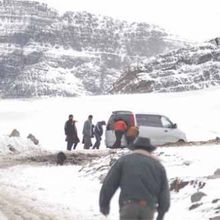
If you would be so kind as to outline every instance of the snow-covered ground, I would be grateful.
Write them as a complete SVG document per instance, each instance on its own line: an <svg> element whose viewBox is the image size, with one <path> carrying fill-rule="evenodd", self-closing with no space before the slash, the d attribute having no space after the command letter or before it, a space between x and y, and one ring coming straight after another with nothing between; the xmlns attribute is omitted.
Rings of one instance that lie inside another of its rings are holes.
<svg viewBox="0 0 220 220"><path fill-rule="evenodd" d="M22 163L18 160L21 156L38 154L43 155L46 150L50 152L65 150L66 146L63 128L65 121L71 112L78 122L77 126L80 137L83 123L89 114L94 114L94 123L99 120L107 120L112 110L132 110L142 112L155 112L166 115L173 121L177 123L179 128L186 133L188 140L203 140L212 139L220 135L220 102L218 98L220 94L220 89L212 89L208 90L180 93L107 96L68 98L50 98L26 100L0 100L0 107L0 199L0 219L18 220L23 219L67 220L71 219L90 220L96 219L103 220L107 218L99 214L98 201L99 190L101 186L100 179L108 170L110 159L118 154L123 154L121 150L112 155L109 150L105 149L104 143L99 151L90 151L101 156L86 165L75 165L67 164L59 167L54 164L40 163ZM215 216L219 216L220 198L220 193L219 189L220 179L218 175L212 175L220 166L219 158L220 152L220 146L212 144L204 146L166 147L156 149L155 153L166 167L170 183L176 178L186 181L193 181L178 192L171 191L172 201L171 208L165 219L170 220L207 220ZM198 203L202 203L199 207L192 210L188 208L194 204L190 201L191 195L198 191L204 192L207 196L203 197ZM111 212L107 219L113 220L118 219L118 191L111 202ZM34 134L40 141L39 147L26 138L29 133ZM14 128L20 131L21 137L8 138L8 136ZM7 144L17 148L15 153L8 151ZM77 151L80 153L84 152L80 143ZM207 184L199 190L199 182Z"/></svg>
<svg viewBox="0 0 220 220"><path fill-rule="evenodd" d="M57 219L70 220L74 219L91 220L104 220L106 218L99 213L98 204L98 198L101 185L100 180L103 174L105 174L109 168L109 163L112 156L108 155L104 156L100 155L100 159L94 161L86 166L68 165L63 166L35 164L23 164L5 167L0 169L0 184L1 188L0 195L0 219L18 220L23 219ZM161 148L156 150L155 154L159 155L166 168L170 183L176 178L185 181L194 181L194 183L186 186L178 192L171 191L172 205L165 219L176 220L178 214L178 220L205 220L218 215L220 200L215 203L213 201L220 198L220 193L219 188L220 180L220 176L212 174L220 167L219 158L220 146L214 146L213 145L200 147L183 147ZM111 212L107 219L110 220L118 219L118 191L111 202ZM199 202L191 203L191 196L198 191L205 193L207 196L203 197ZM192 205L198 203L202 203L199 207L190 211L189 209ZM199 182L206 183L205 188L199 189ZM98 151L101 155L103 150Z"/></svg>
<svg viewBox="0 0 220 220"><path fill-rule="evenodd" d="M81 138L83 123L91 113L94 117L93 122L95 123L100 120L107 120L113 110L133 110L139 112L153 112L163 114L169 117L172 121L177 123L179 128L185 132L188 140L205 140L214 138L220 135L220 119L219 115L220 107L220 102L217 97L220 97L220 89L212 89L208 90L178 93L129 95L100 96L71 98L54 98L18 100L0 100L0 135L8 135L15 128L19 130L22 136L26 136L31 132L39 139L42 146L48 149L57 149L61 150L65 148L64 124L69 114L72 113L77 121L77 126L79 135ZM83 149L82 145L77 148Z"/></svg>

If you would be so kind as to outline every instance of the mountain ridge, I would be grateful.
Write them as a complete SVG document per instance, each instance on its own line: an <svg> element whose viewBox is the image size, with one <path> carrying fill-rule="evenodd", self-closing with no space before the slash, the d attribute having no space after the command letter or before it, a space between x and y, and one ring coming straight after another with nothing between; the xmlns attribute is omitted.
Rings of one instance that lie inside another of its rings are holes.
<svg viewBox="0 0 220 220"><path fill-rule="evenodd" d="M207 88L211 87L220 86L220 38L216 38L208 42L194 46L190 46L172 51L168 53L159 55L146 60L140 63L135 63L129 67L129 68L114 84L111 90L111 93L134 93L157 92L173 92L194 90Z"/></svg>
<svg viewBox="0 0 220 220"><path fill-rule="evenodd" d="M169 38L169 35L162 29L157 26L144 23L131 23L114 19L110 17L97 16L87 12L67 12L61 15L46 5L35 1L9 0L2 0L0 3L0 19L1 23L0 28L0 94L1 98L14 97L59 96L73 96L85 94L90 95L105 94L111 88L112 84L131 63L184 46L186 42L179 42Z"/></svg>

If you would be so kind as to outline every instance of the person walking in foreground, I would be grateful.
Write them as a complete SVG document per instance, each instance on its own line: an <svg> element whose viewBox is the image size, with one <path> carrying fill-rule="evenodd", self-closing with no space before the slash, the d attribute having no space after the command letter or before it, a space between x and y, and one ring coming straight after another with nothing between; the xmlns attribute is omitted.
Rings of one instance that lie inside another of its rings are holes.
<svg viewBox="0 0 220 220"><path fill-rule="evenodd" d="M133 153L123 156L117 160L111 168L104 180L100 193L99 200L99 205L101 213L106 216L110 213L110 200L119 186L121 189L119 200L120 212L120 220L153 220L155 212L158 211L157 220L163 220L165 214L168 210L170 205L170 193L165 169L156 157L150 153L157 148L151 144L149 138L138 137L130 147L133 151Z"/></svg>
<svg viewBox="0 0 220 220"><path fill-rule="evenodd" d="M77 134L77 130L75 125L76 121L74 120L73 119L73 115L71 115L73 114L69 115L69 119L66 122L64 128L66 137L67 145L67 150L71 151L73 144L74 144L73 150L74 149L76 149L77 143L78 145L79 139Z"/></svg>
<svg viewBox="0 0 220 220"><path fill-rule="evenodd" d="M120 148L121 146L121 140L126 131L127 131L128 127L125 121L120 118L116 118L115 120L114 127L115 135L116 139L114 144L113 144L112 148Z"/></svg>
<svg viewBox="0 0 220 220"><path fill-rule="evenodd" d="M84 149L89 149L92 144L91 138L93 137L93 127L92 122L93 116L91 115L89 115L87 120L84 122L83 131L83 137Z"/></svg>
<svg viewBox="0 0 220 220"><path fill-rule="evenodd" d="M97 123L94 129L94 133L96 141L93 147L93 149L99 149L99 147L101 143L101 137L103 134L103 127L101 126L106 125L105 121L101 121L97 122Z"/></svg>

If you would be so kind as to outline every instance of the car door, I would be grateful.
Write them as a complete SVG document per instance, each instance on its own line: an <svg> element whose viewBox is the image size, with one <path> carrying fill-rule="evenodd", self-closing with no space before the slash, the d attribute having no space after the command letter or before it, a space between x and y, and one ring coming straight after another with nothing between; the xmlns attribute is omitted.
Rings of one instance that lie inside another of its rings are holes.
<svg viewBox="0 0 220 220"><path fill-rule="evenodd" d="M170 119L165 116L161 116L161 121L165 134L164 139L166 142L167 143L177 142L179 139L176 134L176 128L172 122L171 123Z"/></svg>
<svg viewBox="0 0 220 220"><path fill-rule="evenodd" d="M150 138L152 144L157 145L161 145L165 143L166 141L166 133L165 128L163 128L161 120L161 116L159 115L140 114L136 114L136 118L137 124L139 128L139 136L143 137L147 137Z"/></svg>

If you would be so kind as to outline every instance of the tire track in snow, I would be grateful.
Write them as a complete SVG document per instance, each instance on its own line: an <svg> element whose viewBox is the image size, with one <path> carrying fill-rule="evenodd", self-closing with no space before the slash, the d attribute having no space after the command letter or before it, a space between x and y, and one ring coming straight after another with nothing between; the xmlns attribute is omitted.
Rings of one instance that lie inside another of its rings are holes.
<svg viewBox="0 0 220 220"><path fill-rule="evenodd" d="M4 217L8 220L58 220L58 218L52 214L48 214L43 208L44 207L35 206L35 204L33 198L29 198L24 196L24 195L21 196L22 191L16 189L11 186L2 186L2 184L1 183L0 200L0 209Z"/></svg>

